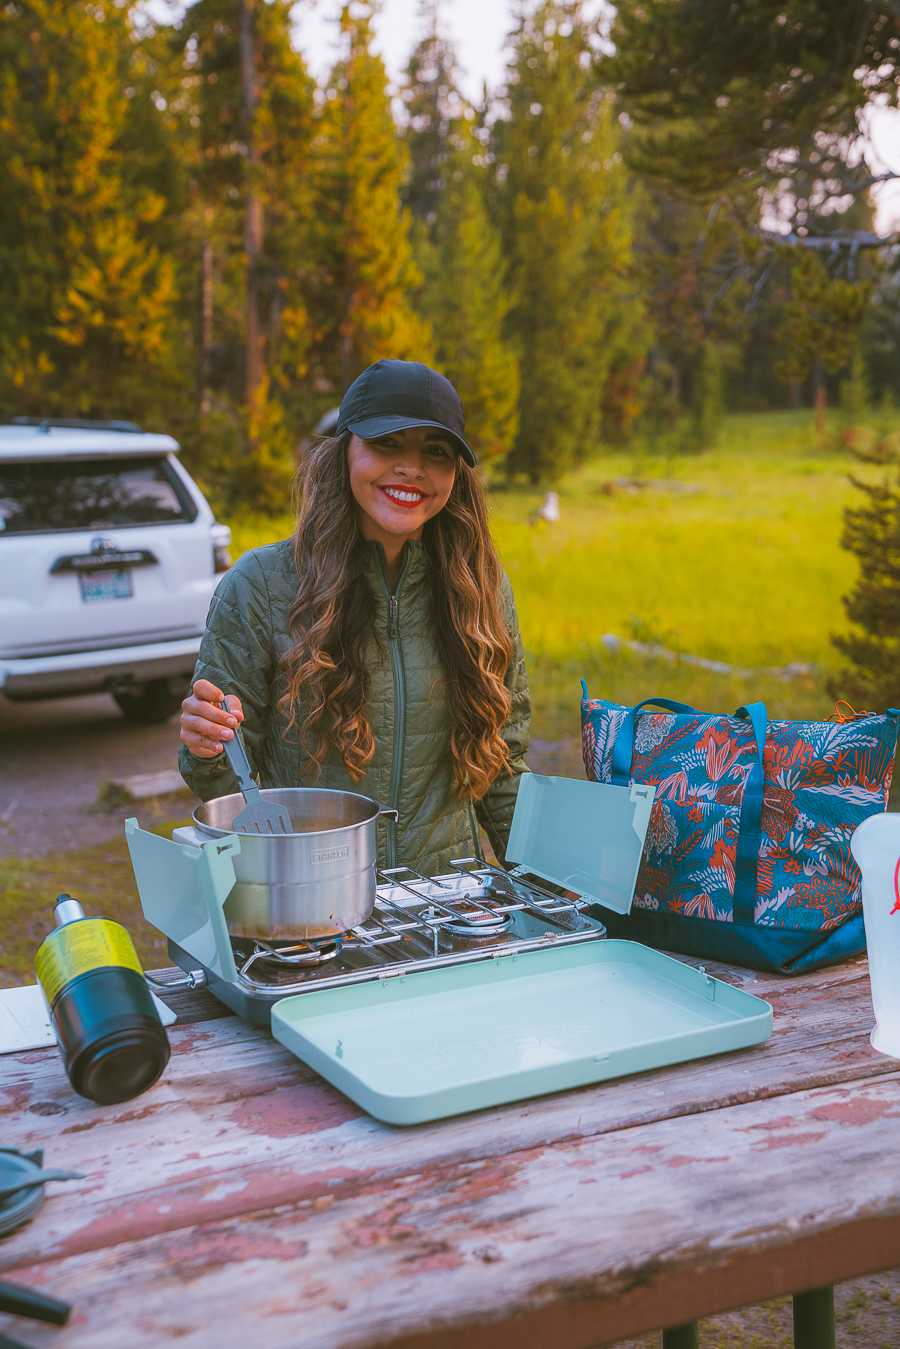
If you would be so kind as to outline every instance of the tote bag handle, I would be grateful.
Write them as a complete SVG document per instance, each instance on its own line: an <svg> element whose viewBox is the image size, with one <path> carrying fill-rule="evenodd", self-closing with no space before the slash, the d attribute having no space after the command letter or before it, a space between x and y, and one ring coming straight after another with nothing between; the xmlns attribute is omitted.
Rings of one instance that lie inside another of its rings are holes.
<svg viewBox="0 0 900 1349"><path fill-rule="evenodd" d="M637 714L648 704L661 707L673 712L689 713L699 713L697 709L685 704L665 698L660 697L645 699L627 712L617 735L613 750L611 769L611 782L617 785L627 785L631 769L635 725Z"/></svg>
<svg viewBox="0 0 900 1349"><path fill-rule="evenodd" d="M736 925L754 925L757 890L759 849L761 841L764 788L764 751L768 718L765 703L757 702L738 708L734 716L749 719L756 741L757 755L745 778L742 796L736 856L733 902L733 920Z"/></svg>
<svg viewBox="0 0 900 1349"><path fill-rule="evenodd" d="M756 742L756 756L746 775L742 793L735 868L735 884L733 898L733 914L735 925L753 925L755 914L759 849L761 840L764 787L763 759L767 724L767 710L764 703L758 702L740 707L733 716L749 720ZM694 713L698 710L685 704L664 698L647 698L628 711L618 732L613 750L611 779L614 784L627 785L631 769L636 716L648 703L676 713Z"/></svg>

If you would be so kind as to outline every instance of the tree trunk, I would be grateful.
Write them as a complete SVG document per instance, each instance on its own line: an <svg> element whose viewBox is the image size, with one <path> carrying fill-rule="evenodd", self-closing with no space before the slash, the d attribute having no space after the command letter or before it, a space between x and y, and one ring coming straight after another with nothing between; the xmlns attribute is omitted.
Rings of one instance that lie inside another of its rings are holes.
<svg viewBox="0 0 900 1349"><path fill-rule="evenodd" d="M259 268L263 245L263 204L258 192L258 162L254 132L255 109L257 100L253 25L255 0L240 0L240 44L244 123L247 148L247 183L245 229L246 278L246 396L248 407L252 408L264 376L264 337L260 315Z"/></svg>
<svg viewBox="0 0 900 1349"><path fill-rule="evenodd" d="M341 390L341 396L345 393L355 377L353 343L353 330L352 323L349 317L349 301L345 308L345 318L340 329Z"/></svg>
<svg viewBox="0 0 900 1349"><path fill-rule="evenodd" d="M827 407L827 390L823 368L821 362L817 361L813 363L812 371L814 390L814 404L816 412L815 419L815 432L818 437L823 436L825 429L825 411Z"/></svg>
<svg viewBox="0 0 900 1349"><path fill-rule="evenodd" d="M211 408L211 353L213 338L213 251L211 242L205 241L203 251L202 310L201 378L201 400L200 409L202 414L208 414Z"/></svg>
<svg viewBox="0 0 900 1349"><path fill-rule="evenodd" d="M670 425L675 426L681 407L681 369L677 366L673 366L670 379L669 402L669 415Z"/></svg>

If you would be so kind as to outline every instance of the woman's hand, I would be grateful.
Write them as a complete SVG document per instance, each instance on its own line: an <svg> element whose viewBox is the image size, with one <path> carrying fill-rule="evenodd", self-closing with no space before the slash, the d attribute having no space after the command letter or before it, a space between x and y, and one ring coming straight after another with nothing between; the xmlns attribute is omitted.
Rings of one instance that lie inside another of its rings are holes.
<svg viewBox="0 0 900 1349"><path fill-rule="evenodd" d="M180 720L180 739L196 757L204 759L214 758L223 751L223 741L233 738L235 727L245 719L240 700L234 695L228 695L228 711L222 709L223 693L209 681L201 679L194 684L190 695L182 703L183 710Z"/></svg>

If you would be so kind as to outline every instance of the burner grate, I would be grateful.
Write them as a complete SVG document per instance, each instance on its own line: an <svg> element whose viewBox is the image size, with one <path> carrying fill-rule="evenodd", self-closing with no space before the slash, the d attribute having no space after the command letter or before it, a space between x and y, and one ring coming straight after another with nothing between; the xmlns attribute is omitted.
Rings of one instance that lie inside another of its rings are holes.
<svg viewBox="0 0 900 1349"><path fill-rule="evenodd" d="M257 962L289 968L318 966L336 958L342 950L344 940L340 937L330 937L324 939L275 945L260 939L254 940L252 953L244 959L239 972L244 973ZM232 941L236 954L243 957L245 953L241 946L247 947L248 942Z"/></svg>
<svg viewBox="0 0 900 1349"><path fill-rule="evenodd" d="M305 988L311 976L319 987L386 975L400 966L408 970L471 960L480 948L487 957L549 941L595 939L601 925L580 916L589 903L581 898L570 899L549 891L521 868L508 872L470 856L450 862L452 873L431 879L406 866L381 871L375 910L365 923L338 937L298 943L245 942L233 938L238 964L238 983L252 992L285 994ZM525 914L537 922L538 930L530 938L516 931L516 916ZM334 976L330 978L322 967L338 957ZM286 982L295 971L296 981Z"/></svg>
<svg viewBox="0 0 900 1349"><path fill-rule="evenodd" d="M587 901L562 897L544 888L520 868L509 872L473 857L452 860L453 875L429 878L406 866L379 871L387 884L379 889L380 927L391 936L375 935L369 930L373 920L354 931L355 938L363 943L396 940L397 934L429 931L433 936L434 954L438 954L439 935L441 931L470 939L493 936L510 929L514 913L528 911L545 916L579 913L588 907ZM420 904L428 904L425 913L410 913L409 900L402 905L393 893L395 889L403 890Z"/></svg>

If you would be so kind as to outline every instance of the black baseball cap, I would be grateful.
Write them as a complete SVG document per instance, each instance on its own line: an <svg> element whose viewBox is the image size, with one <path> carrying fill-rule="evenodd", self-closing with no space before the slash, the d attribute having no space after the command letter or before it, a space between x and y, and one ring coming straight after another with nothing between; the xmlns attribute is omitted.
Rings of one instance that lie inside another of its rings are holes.
<svg viewBox="0 0 900 1349"><path fill-rule="evenodd" d="M343 398L335 434L339 436L350 431L364 439L373 439L392 432L420 426L433 427L443 430L465 461L474 468L476 461L475 455L464 439L465 419L462 403L454 387L446 377L421 363L396 359L383 359L368 367L352 384Z"/></svg>

